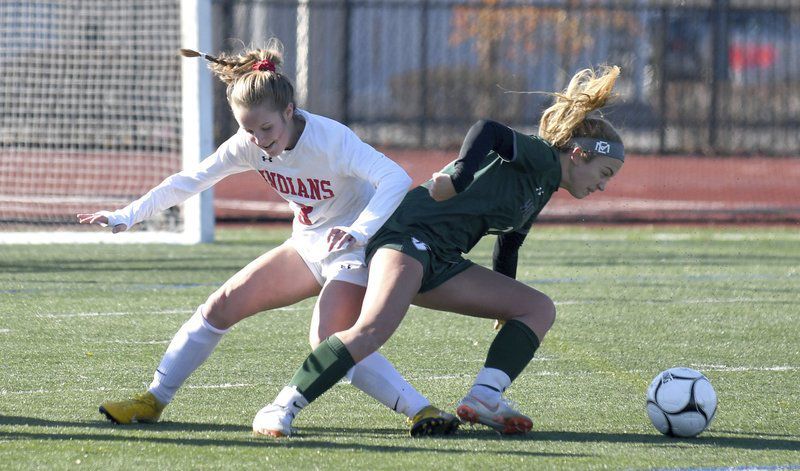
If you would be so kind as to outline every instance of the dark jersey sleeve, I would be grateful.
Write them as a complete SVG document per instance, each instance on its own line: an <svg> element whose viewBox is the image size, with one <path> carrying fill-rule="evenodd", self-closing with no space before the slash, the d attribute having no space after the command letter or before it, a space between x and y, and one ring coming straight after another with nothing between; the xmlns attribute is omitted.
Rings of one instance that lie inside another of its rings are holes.
<svg viewBox="0 0 800 471"><path fill-rule="evenodd" d="M516 278L516 273L518 262L518 253L536 218L533 216L525 224L516 231L498 235L494 248L493 255L493 270L512 278Z"/></svg>
<svg viewBox="0 0 800 471"><path fill-rule="evenodd" d="M509 161L514 160L515 137L512 129L495 121L485 120L480 120L471 127L464 140L458 158L454 163L454 172L450 177L457 192L461 193L472 183L474 175L489 152L494 151L502 158Z"/></svg>
<svg viewBox="0 0 800 471"><path fill-rule="evenodd" d="M494 248L493 255L493 270L512 278L516 278L516 273L518 261L518 251L526 237L527 233L523 232L511 232L498 235Z"/></svg>
<svg viewBox="0 0 800 471"><path fill-rule="evenodd" d="M540 174L547 172L558 171L560 174L560 165L557 152L551 145L539 137L527 135L516 131L511 131L514 133L515 145L514 149L515 153L512 165L527 173Z"/></svg>

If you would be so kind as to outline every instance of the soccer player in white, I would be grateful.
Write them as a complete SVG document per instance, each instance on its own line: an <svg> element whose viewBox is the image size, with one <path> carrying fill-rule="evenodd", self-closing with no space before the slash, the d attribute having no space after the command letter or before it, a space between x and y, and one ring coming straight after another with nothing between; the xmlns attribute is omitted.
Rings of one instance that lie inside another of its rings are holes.
<svg viewBox="0 0 800 471"><path fill-rule="evenodd" d="M217 289L173 337L147 391L128 400L104 402L99 410L115 423L156 422L165 406L171 402L179 387L208 357L229 328L250 315L289 305L318 294L311 323L310 340L313 348L333 333L351 327L361 307L367 279L363 247L401 202L412 181L398 165L362 141L344 124L295 108L292 83L278 71L281 61L281 43L273 39L265 49L250 50L237 56L223 54L217 57L182 49L184 56L207 58L213 72L227 84L227 97L240 129L196 168L173 175L122 210L77 214L80 223L108 225L117 233L210 187L228 175L249 170L259 171L266 183L287 200L294 213L293 230L289 240L254 260ZM438 409L410 385L378 351L353 367L349 375L351 383L388 407L410 418L412 435L449 434L457 428L459 419ZM275 436L291 435L291 422L265 422L255 417L253 432ZM289 407L278 398L270 407Z"/></svg>

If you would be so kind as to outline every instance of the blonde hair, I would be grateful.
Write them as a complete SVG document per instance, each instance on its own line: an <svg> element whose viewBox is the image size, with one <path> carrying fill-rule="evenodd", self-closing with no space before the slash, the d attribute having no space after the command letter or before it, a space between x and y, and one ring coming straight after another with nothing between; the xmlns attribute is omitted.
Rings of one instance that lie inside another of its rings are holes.
<svg viewBox="0 0 800 471"><path fill-rule="evenodd" d="M189 49L181 49L181 54L186 57L202 57L209 61L209 68L221 81L227 85L226 95L230 105L251 108L258 105L266 104L274 111L283 111L290 103L294 103L294 89L290 80L279 71L282 64L283 48L282 44L277 38L271 38L264 48L250 49L238 54L221 53L217 57ZM267 64L260 68L258 64Z"/></svg>
<svg viewBox="0 0 800 471"><path fill-rule="evenodd" d="M554 93L555 101L542 115L539 126L539 135L550 142L555 147L561 149L565 148L573 137L591 137L616 142L621 142L621 138L608 121L601 118L586 118L590 113L603 107L612 96L612 90L616 80L620 74L620 68L616 66L603 66L596 71L588 68L579 71L573 76L565 90L559 93Z"/></svg>

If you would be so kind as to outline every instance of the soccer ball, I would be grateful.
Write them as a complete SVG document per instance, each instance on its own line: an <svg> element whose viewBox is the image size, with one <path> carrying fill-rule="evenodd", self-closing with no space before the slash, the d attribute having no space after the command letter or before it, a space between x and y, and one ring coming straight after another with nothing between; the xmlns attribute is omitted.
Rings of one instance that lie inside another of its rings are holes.
<svg viewBox="0 0 800 471"><path fill-rule="evenodd" d="M692 437L696 436L706 429L713 419L717 408L717 396L708 379L700 372L689 368L681 367L675 367L659 373L653 380L647 390L646 410L651 421L657 430L666 435L681 437Z"/></svg>

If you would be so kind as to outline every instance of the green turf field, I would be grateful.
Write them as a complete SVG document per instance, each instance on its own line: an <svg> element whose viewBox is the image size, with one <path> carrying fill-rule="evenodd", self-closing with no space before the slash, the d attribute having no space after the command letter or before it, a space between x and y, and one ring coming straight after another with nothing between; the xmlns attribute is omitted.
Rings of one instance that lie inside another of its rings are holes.
<svg viewBox="0 0 800 471"><path fill-rule="evenodd" d="M96 411L101 400L123 398L145 388L172 335L213 290L238 269L288 236L288 230L219 230L216 244L201 246L0 246L0 468L183 469L191 468L372 469L539 469L771 467L800 469L800 235L796 229L754 228L615 228L542 227L523 245L518 277L551 296L560 309L556 323L531 364L510 389L509 397L534 419L534 432L522 438L502 437L484 428L463 427L454 437L412 440L402 418L348 385L337 385L295 420L298 436L281 440L251 437L250 425L255 412L274 397L309 351L306 332L313 300L243 321L228 334L211 358L188 381L157 425L113 426ZM451 409L467 390L494 335L490 322L414 308L382 352L435 404ZM719 396L719 411L710 429L696 439L671 439L652 429L644 409L645 388L658 371L680 365L699 369L709 377ZM487 239L473 252L473 260L488 265L493 241Z"/></svg>

